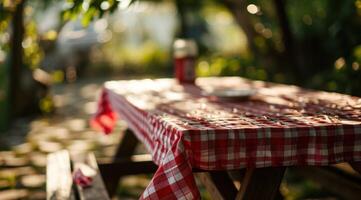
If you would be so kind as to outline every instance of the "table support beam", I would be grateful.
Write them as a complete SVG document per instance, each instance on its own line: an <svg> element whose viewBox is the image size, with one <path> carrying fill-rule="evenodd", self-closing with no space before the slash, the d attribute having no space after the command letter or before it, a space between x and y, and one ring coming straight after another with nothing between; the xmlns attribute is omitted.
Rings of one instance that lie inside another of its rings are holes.
<svg viewBox="0 0 361 200"><path fill-rule="evenodd" d="M196 173L196 174L198 178L206 188L207 190L210 194L212 198L212 199L221 200L231 200L235 199L236 196L238 191L233 182L226 171L215 171L213 172L204 172Z"/></svg>
<svg viewBox="0 0 361 200"><path fill-rule="evenodd" d="M139 142L134 133L129 129L124 131L124 135L113 158L113 162L106 164L99 164L99 168L107 190L110 197L114 196L119 182L120 177L126 175L125 172L133 167L138 167L142 163L136 163L135 166L131 166L132 160L131 162L131 157L134 153L137 146ZM125 170L120 170L124 168L125 166ZM119 162L118 160L123 160Z"/></svg>
<svg viewBox="0 0 361 200"><path fill-rule="evenodd" d="M361 162L349 162L349 163L353 169L361 175Z"/></svg>
<svg viewBox="0 0 361 200"><path fill-rule="evenodd" d="M271 168L256 168L246 169L245 176L241 184L241 188L237 195L236 200L247 200L251 199L264 200L268 200L275 199L279 191L279 187L283 177L286 167L275 167Z"/></svg>
<svg viewBox="0 0 361 200"><path fill-rule="evenodd" d="M139 144L139 140L137 139L135 135L130 129L126 129L124 133L124 135L121 141L113 158L113 160L122 159L130 159L131 156L135 154L134 153L138 144Z"/></svg>

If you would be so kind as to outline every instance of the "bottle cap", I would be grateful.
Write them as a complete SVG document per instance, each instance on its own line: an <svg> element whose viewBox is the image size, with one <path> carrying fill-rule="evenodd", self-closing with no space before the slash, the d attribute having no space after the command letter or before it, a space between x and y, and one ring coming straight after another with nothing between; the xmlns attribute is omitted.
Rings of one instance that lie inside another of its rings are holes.
<svg viewBox="0 0 361 200"><path fill-rule="evenodd" d="M177 58L185 57L190 56L197 56L198 52L197 46L194 40L188 39L176 39L173 46L174 52L174 57Z"/></svg>

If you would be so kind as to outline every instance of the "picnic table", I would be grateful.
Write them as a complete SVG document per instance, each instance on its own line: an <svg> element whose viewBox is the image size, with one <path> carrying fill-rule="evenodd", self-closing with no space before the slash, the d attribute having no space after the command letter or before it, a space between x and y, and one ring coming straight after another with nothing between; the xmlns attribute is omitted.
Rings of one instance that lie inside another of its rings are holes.
<svg viewBox="0 0 361 200"><path fill-rule="evenodd" d="M291 166L326 166L337 163L346 162L350 163L356 171L360 172L361 150L361 99L347 95L303 89L296 86L254 81L237 77L211 77L197 79L195 84L180 84L174 79L153 79L114 81L106 82L100 97L97 112L92 123L107 134L111 132L118 118L125 120L137 139L144 144L157 168L152 179L140 199L200 199L193 172L198 171L204 172L201 179L208 183L208 188L213 188L213 193L227 198L252 199L272 199L276 194L286 167ZM205 95L204 91L229 88L256 89L257 93L245 100L229 101ZM231 188L232 182L223 174L228 171L246 169L240 190Z"/></svg>

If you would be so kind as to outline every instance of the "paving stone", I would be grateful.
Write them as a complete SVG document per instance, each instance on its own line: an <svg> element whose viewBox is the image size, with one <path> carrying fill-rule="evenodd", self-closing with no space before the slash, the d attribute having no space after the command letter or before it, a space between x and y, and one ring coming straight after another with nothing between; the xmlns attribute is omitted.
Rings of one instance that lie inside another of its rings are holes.
<svg viewBox="0 0 361 200"><path fill-rule="evenodd" d="M101 133L97 133L96 131L88 130L87 131L83 131L79 133L72 134L71 137L71 138L76 139L87 139L96 140L95 137Z"/></svg>
<svg viewBox="0 0 361 200"><path fill-rule="evenodd" d="M3 160L3 166L6 167L18 167L25 166L29 164L29 162L28 158L24 157L16 157L11 156L7 157L4 157Z"/></svg>
<svg viewBox="0 0 361 200"><path fill-rule="evenodd" d="M54 133L54 130L58 129L58 128L56 123L52 123L52 124L46 127L44 127L40 130L34 133L40 134L38 133L42 134L46 134L44 135L48 138L52 137L52 133Z"/></svg>
<svg viewBox="0 0 361 200"><path fill-rule="evenodd" d="M88 84L84 86L80 89L80 91L81 97L86 98L93 98L93 100L98 93L99 87L100 89L99 85L95 84Z"/></svg>
<svg viewBox="0 0 361 200"><path fill-rule="evenodd" d="M51 138L56 140L59 141L68 139L70 136L69 130L65 128L61 127L56 127L58 128L54 128L50 134L49 134Z"/></svg>
<svg viewBox="0 0 361 200"><path fill-rule="evenodd" d="M39 152L35 152L30 155L30 159L32 164L37 167L45 167L46 165L47 160L46 156L47 155Z"/></svg>
<svg viewBox="0 0 361 200"><path fill-rule="evenodd" d="M45 141L43 140L47 141L51 139L50 135L48 133L44 132L35 132L37 133L33 133L29 134L27 140L33 145L38 145L36 144L40 141Z"/></svg>
<svg viewBox="0 0 361 200"><path fill-rule="evenodd" d="M12 185L9 180L1 180L0 178L0 190L6 189L11 187Z"/></svg>
<svg viewBox="0 0 361 200"><path fill-rule="evenodd" d="M32 145L29 143L25 143L18 145L12 148L16 154L26 154L30 153L33 149L33 145Z"/></svg>
<svg viewBox="0 0 361 200"><path fill-rule="evenodd" d="M0 191L0 199L3 200L9 200L22 199L26 199L26 198L29 194L28 190L24 189L10 189L12 190L8 190Z"/></svg>
<svg viewBox="0 0 361 200"><path fill-rule="evenodd" d="M0 166L4 166L5 164L5 158L10 157L14 157L15 155L15 153L11 151L0 151Z"/></svg>
<svg viewBox="0 0 361 200"><path fill-rule="evenodd" d="M99 145L104 146L112 146L116 144L117 142L118 144L119 138L117 141L117 139L113 137L109 137L108 135L102 135L102 133L101 133L97 135L96 136L96 141Z"/></svg>
<svg viewBox="0 0 361 200"><path fill-rule="evenodd" d="M0 173L0 177L19 176L27 175L36 173L35 169L31 167L27 166L26 167L22 167L6 168L1 168Z"/></svg>
<svg viewBox="0 0 361 200"><path fill-rule="evenodd" d="M0 151L0 159L3 158L7 157L11 157L15 156L15 153L12 151Z"/></svg>
<svg viewBox="0 0 361 200"><path fill-rule="evenodd" d="M27 142L17 146L13 147L13 151L0 152L0 190L2 190L10 187L16 189L0 191L0 200L7 199L31 199L35 200L46 199L46 195L45 190L37 187L44 188L45 180L45 174L44 170L46 165L46 153L56 151L66 146L73 153L77 153L96 149L96 155L105 156L108 160L115 153L115 145L119 143L121 133L124 128L124 124L118 123L113 134L108 136L105 136L89 128L88 123L90 116L96 109L97 104L95 97L96 95L95 90L100 88L99 85L86 84L82 86L76 85L75 87L61 86L64 90L55 92L56 96L59 96L61 107L54 115L36 119L31 122L22 123L13 130L14 132L23 131L27 134L26 138ZM28 162L21 163L27 165L33 165L33 167L27 166L2 168L2 162L5 162L5 156L8 163L12 161L20 161L22 158ZM129 187L135 187L140 188L145 187L149 180L142 181L138 182L133 179ZM137 194L141 193L142 189L134 192ZM18 157L15 155L26 155L26 157ZM18 187L27 187L20 191ZM58 103L54 104L59 108Z"/></svg>
<svg viewBox="0 0 361 200"><path fill-rule="evenodd" d="M30 123L31 130L36 131L45 127L49 126L49 121L47 120L41 120L37 119L39 120L35 120Z"/></svg>
<svg viewBox="0 0 361 200"><path fill-rule="evenodd" d="M83 152L91 150L94 146L94 145L89 142L87 142L83 140L73 140L75 141L71 141L68 146L67 149L69 149L69 151L76 152Z"/></svg>
<svg viewBox="0 0 361 200"><path fill-rule="evenodd" d="M21 177L20 181L21 183L24 187L33 188L40 187L44 185L46 180L45 175L35 174L31 175L28 175Z"/></svg>
<svg viewBox="0 0 361 200"><path fill-rule="evenodd" d="M53 97L54 103L57 108L61 108L65 106L68 106L69 104L69 98L64 95L60 94L55 95Z"/></svg>
<svg viewBox="0 0 361 200"><path fill-rule="evenodd" d="M61 150L63 148L61 144L57 142L43 141L39 141L38 143L38 147L41 152L50 153Z"/></svg>
<svg viewBox="0 0 361 200"><path fill-rule="evenodd" d="M102 154L103 155L107 157L112 157L114 156L116 151L116 147L115 146L111 146L109 147L105 147L100 149L100 150Z"/></svg>
<svg viewBox="0 0 361 200"><path fill-rule="evenodd" d="M92 102L88 102L83 105L82 110L84 113L88 114L92 114L96 113L97 109L97 102L93 101Z"/></svg>
<svg viewBox="0 0 361 200"><path fill-rule="evenodd" d="M74 118L76 119L71 119L67 121L67 127L72 131L84 131L86 127L87 123L85 119L84 119Z"/></svg>
<svg viewBox="0 0 361 200"><path fill-rule="evenodd" d="M28 200L42 200L46 199L46 192L42 190L38 190L38 191L31 192L31 193L28 198Z"/></svg>

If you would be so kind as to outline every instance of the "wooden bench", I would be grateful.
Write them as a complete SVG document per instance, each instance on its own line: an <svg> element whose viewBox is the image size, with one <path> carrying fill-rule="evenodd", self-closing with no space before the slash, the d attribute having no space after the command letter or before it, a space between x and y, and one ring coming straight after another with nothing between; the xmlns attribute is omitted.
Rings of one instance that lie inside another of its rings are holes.
<svg viewBox="0 0 361 200"><path fill-rule="evenodd" d="M46 172L47 180L46 186L47 194L47 200L105 200L110 199L107 192L100 174L99 171L94 154L90 153L85 155L76 156L71 159L70 158L69 152L65 150L62 150L48 155L47 162L47 168ZM90 167L95 170L96 174L92 178L93 180L91 186L83 188L73 183L72 172L81 165L86 165Z"/></svg>

